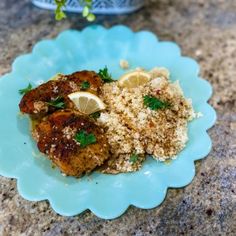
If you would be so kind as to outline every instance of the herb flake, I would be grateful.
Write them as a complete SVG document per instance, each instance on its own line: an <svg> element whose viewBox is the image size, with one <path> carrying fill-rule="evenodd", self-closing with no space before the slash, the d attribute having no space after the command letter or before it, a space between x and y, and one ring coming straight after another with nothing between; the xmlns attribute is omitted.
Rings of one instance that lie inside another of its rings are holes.
<svg viewBox="0 0 236 236"><path fill-rule="evenodd" d="M101 114L99 111L91 114L90 113L90 117L91 117L95 119L99 118Z"/></svg>
<svg viewBox="0 0 236 236"><path fill-rule="evenodd" d="M132 154L130 157L129 162L131 162L133 164L137 162L139 157L137 154Z"/></svg>
<svg viewBox="0 0 236 236"><path fill-rule="evenodd" d="M31 90L32 90L32 85L29 83L27 87L23 89L20 89L19 92L22 96L23 95L27 93Z"/></svg>
<svg viewBox="0 0 236 236"><path fill-rule="evenodd" d="M58 96L57 98L52 100L49 102L46 103L50 106L52 106L56 108L61 109L65 108L65 105L63 97Z"/></svg>
<svg viewBox="0 0 236 236"><path fill-rule="evenodd" d="M171 104L169 102L163 101L153 96L147 95L143 97L144 105L148 107L152 110L156 110L161 109L170 108L171 106Z"/></svg>
<svg viewBox="0 0 236 236"><path fill-rule="evenodd" d="M80 131L76 133L75 138L76 141L80 143L80 147L83 148L84 148L89 145L95 143L96 143L96 138L94 134L92 133L88 133L84 130L80 130Z"/></svg>
<svg viewBox="0 0 236 236"><path fill-rule="evenodd" d="M109 83L114 81L112 78L111 74L108 72L108 69L106 65L104 68L105 69L100 69L98 73L98 74L104 82L105 83Z"/></svg>
<svg viewBox="0 0 236 236"><path fill-rule="evenodd" d="M83 81L81 84L81 88L82 90L86 90L90 88L90 83L87 81Z"/></svg>

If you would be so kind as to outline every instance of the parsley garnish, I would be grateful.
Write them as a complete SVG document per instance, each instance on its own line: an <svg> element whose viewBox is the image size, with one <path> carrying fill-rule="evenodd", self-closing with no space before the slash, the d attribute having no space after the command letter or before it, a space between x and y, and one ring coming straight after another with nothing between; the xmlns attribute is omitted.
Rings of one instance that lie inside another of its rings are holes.
<svg viewBox="0 0 236 236"><path fill-rule="evenodd" d="M61 97L59 96L55 99L54 99L49 102L47 102L47 104L56 108L62 109L66 107L65 106L64 99Z"/></svg>
<svg viewBox="0 0 236 236"><path fill-rule="evenodd" d="M98 73L98 74L105 83L109 83L114 81L111 76L111 74L109 74L107 66L106 65L104 69L100 69Z"/></svg>
<svg viewBox="0 0 236 236"><path fill-rule="evenodd" d="M163 101L153 96L147 95L143 97L144 105L148 107L152 110L156 110L161 109L168 108L172 105L169 102Z"/></svg>
<svg viewBox="0 0 236 236"><path fill-rule="evenodd" d="M23 89L20 89L19 92L22 96L23 95L30 91L32 89L32 85L29 83L27 87Z"/></svg>
<svg viewBox="0 0 236 236"><path fill-rule="evenodd" d="M92 133L88 133L84 130L80 130L77 134L76 132L75 138L77 142L78 141L80 143L80 147L83 148L84 148L90 144L96 143L96 138L94 134Z"/></svg>
<svg viewBox="0 0 236 236"><path fill-rule="evenodd" d="M81 88L82 90L86 90L86 89L90 88L90 83L87 81L83 81L81 84Z"/></svg>
<svg viewBox="0 0 236 236"><path fill-rule="evenodd" d="M99 111L91 114L90 113L90 117L94 118L95 119L99 118L101 113Z"/></svg>
<svg viewBox="0 0 236 236"><path fill-rule="evenodd" d="M133 163L133 164L137 162L139 157L138 156L137 154L132 154L130 157L129 162Z"/></svg>

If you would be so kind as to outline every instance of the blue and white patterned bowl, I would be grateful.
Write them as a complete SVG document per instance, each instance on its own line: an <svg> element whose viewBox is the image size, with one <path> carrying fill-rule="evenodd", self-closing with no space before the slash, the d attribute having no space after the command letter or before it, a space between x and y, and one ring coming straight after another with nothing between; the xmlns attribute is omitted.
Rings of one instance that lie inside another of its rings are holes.
<svg viewBox="0 0 236 236"><path fill-rule="evenodd" d="M93 13L100 14L119 14L132 12L136 10L137 10L143 6L145 1L143 0L93 0ZM83 8L79 0L68 0L66 4L65 11L76 12L82 12ZM42 8L54 10L56 8L55 1L53 0L32 0L33 4L37 6Z"/></svg>

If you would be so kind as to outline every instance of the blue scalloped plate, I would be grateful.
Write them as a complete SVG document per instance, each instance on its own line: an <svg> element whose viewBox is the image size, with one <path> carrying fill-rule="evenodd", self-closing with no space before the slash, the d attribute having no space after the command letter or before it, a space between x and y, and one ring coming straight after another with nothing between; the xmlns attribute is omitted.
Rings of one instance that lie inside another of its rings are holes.
<svg viewBox="0 0 236 236"><path fill-rule="evenodd" d="M206 131L213 125L216 119L215 111L207 102L212 93L212 89L208 82L198 77L199 66L193 59L181 56L180 48L173 42L159 42L156 36L152 33L147 31L135 32L124 26L117 26L107 29L100 26L90 26L81 31L70 30L62 32L55 40L44 40L36 44L32 53L20 56L13 63L12 72L0 78L0 108L1 112L0 133L0 174L7 177L16 178L19 193L26 199L33 201L48 200L55 211L61 215L70 216L75 215L89 209L98 216L105 219L116 218L126 211L130 204L140 208L148 209L158 206L164 200L168 187L177 188L185 186L191 182L195 174L194 161L201 159L209 153L211 148L211 141ZM90 176L79 179L62 176L58 170L51 167L50 161L40 155L29 133L29 120L25 117L20 116L18 105L21 97L18 93L18 89L26 87L29 81L35 86L59 72L67 74L79 70L85 69L97 71L106 64L116 79L123 73L119 66L119 59L127 59L133 68L140 66L150 70L155 66L167 67L171 73L171 81L179 80L186 96L192 99L195 110L203 113L204 116L189 123L189 141L185 149L179 154L177 159L173 161L168 165L154 160L149 157L140 171L134 173L114 175L109 175L94 173Z"/></svg>

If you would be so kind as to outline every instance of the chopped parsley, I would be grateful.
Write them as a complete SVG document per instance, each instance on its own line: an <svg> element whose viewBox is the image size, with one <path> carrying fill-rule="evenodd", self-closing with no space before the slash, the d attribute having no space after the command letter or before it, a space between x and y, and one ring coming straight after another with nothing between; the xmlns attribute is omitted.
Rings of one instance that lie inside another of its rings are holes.
<svg viewBox="0 0 236 236"><path fill-rule="evenodd" d="M130 157L129 162L131 162L133 164L137 162L139 157L138 156L137 154L132 154Z"/></svg>
<svg viewBox="0 0 236 236"><path fill-rule="evenodd" d="M88 133L84 130L80 130L80 131L76 133L75 138L76 141L80 143L80 147L83 148L84 148L89 145L95 143L96 143L96 138L94 134L92 133Z"/></svg>
<svg viewBox="0 0 236 236"><path fill-rule="evenodd" d="M161 109L170 108L171 106L171 104L169 102L163 101L153 96L147 95L143 97L144 105L148 107L152 110L156 110Z"/></svg>
<svg viewBox="0 0 236 236"><path fill-rule="evenodd" d="M99 118L101 114L99 111L91 114L90 113L90 117L91 117L95 119Z"/></svg>
<svg viewBox="0 0 236 236"><path fill-rule="evenodd" d="M81 88L82 90L86 90L90 88L90 83L87 81L83 81L81 84Z"/></svg>
<svg viewBox="0 0 236 236"><path fill-rule="evenodd" d="M57 98L52 100L49 102L47 102L47 104L56 108L61 109L65 108L65 105L63 97L58 96Z"/></svg>
<svg viewBox="0 0 236 236"><path fill-rule="evenodd" d="M19 92L22 96L23 95L30 91L32 89L32 85L29 83L27 87L23 89L20 89Z"/></svg>
<svg viewBox="0 0 236 236"><path fill-rule="evenodd" d="M98 73L98 74L105 83L109 83L114 81L112 78L111 74L108 72L108 69L106 65L104 69L100 69Z"/></svg>

